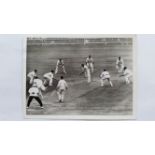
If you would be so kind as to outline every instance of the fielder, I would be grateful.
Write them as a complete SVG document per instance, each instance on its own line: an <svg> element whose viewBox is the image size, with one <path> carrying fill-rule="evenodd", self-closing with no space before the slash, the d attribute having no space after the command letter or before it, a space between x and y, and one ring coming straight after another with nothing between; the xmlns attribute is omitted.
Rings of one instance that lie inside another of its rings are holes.
<svg viewBox="0 0 155 155"><path fill-rule="evenodd" d="M28 73L27 77L29 78L29 84L32 84L34 79L35 76L36 78L37 74L37 70L35 68L35 70L29 73Z"/></svg>
<svg viewBox="0 0 155 155"><path fill-rule="evenodd" d="M66 74L65 66L64 65L64 61L61 59L60 58L57 62L55 72L55 74L57 74L60 68L61 68L64 74Z"/></svg>
<svg viewBox="0 0 155 155"><path fill-rule="evenodd" d="M113 87L113 85L110 79L110 75L108 71L105 69L104 69L101 74L100 76L101 86L102 88L104 85L104 81L107 80L110 84L111 87Z"/></svg>
<svg viewBox="0 0 155 155"><path fill-rule="evenodd" d="M37 77L34 77L33 83L32 86L36 86L39 90L40 95L42 98L43 99L44 98L42 94L42 91L45 91L47 89L44 85L42 80Z"/></svg>
<svg viewBox="0 0 155 155"><path fill-rule="evenodd" d="M118 57L116 61L116 70L117 68L118 72L122 72L124 67L124 62L123 58L119 57Z"/></svg>
<svg viewBox="0 0 155 155"><path fill-rule="evenodd" d="M132 75L131 71L126 67L124 67L123 70L123 74L120 76L124 76L126 84L129 84L130 82L130 78Z"/></svg>
<svg viewBox="0 0 155 155"><path fill-rule="evenodd" d="M94 71L94 61L91 55L89 55L86 59L86 63L89 68L90 68L92 74Z"/></svg>
<svg viewBox="0 0 155 155"><path fill-rule="evenodd" d="M37 77L34 77L33 84L31 85L37 86L38 89L44 91L46 90L46 87L44 85L42 80Z"/></svg>
<svg viewBox="0 0 155 155"><path fill-rule="evenodd" d="M47 83L48 83L50 87L51 86L53 85L54 71L52 69L51 72L47 73L46 72L43 76L44 78L44 82L43 82L45 86L46 84Z"/></svg>
<svg viewBox="0 0 155 155"><path fill-rule="evenodd" d="M87 77L87 82L90 83L91 81L91 73L90 69L87 65L81 64L82 70L82 74L83 72L86 79Z"/></svg>
<svg viewBox="0 0 155 155"><path fill-rule="evenodd" d="M63 76L61 76L57 86L57 91L59 103L63 102L64 100L65 95L65 91L68 89L68 85L66 81L65 81Z"/></svg>
<svg viewBox="0 0 155 155"><path fill-rule="evenodd" d="M41 100L39 96L42 94L40 94L41 92L37 86L38 85L33 84L33 86L29 89L28 93L29 91L29 97L27 105L27 109L28 109L30 105L32 100L34 99L37 100L40 105L40 106L43 110L43 105Z"/></svg>

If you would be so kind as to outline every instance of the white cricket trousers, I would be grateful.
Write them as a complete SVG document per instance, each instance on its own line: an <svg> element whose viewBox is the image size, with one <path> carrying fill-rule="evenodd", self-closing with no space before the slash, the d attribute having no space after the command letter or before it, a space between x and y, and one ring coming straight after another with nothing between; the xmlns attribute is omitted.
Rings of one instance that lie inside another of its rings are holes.
<svg viewBox="0 0 155 155"><path fill-rule="evenodd" d="M87 73L87 82L90 83L91 81L91 74L89 70Z"/></svg>
<svg viewBox="0 0 155 155"><path fill-rule="evenodd" d="M122 72L124 67L123 65L116 65L116 70L117 68L118 72Z"/></svg>
<svg viewBox="0 0 155 155"><path fill-rule="evenodd" d="M53 84L53 78L49 78L45 77L47 78L49 82L49 86L52 86Z"/></svg>
<svg viewBox="0 0 155 155"><path fill-rule="evenodd" d="M65 90L58 90L57 93L59 102L61 100L63 103L65 95Z"/></svg>
<svg viewBox="0 0 155 155"><path fill-rule="evenodd" d="M32 84L33 84L33 82L34 78L32 77L30 77L30 79L29 83Z"/></svg>
<svg viewBox="0 0 155 155"><path fill-rule="evenodd" d="M104 80L108 80L109 83L112 88L113 86L113 84L110 79L100 79L101 85L102 88L104 85Z"/></svg>
<svg viewBox="0 0 155 155"><path fill-rule="evenodd" d="M87 66L90 67L91 73L95 72L94 71L94 64L92 63L88 63Z"/></svg>
<svg viewBox="0 0 155 155"><path fill-rule="evenodd" d="M49 85L52 86L53 84L53 79L52 77L49 81Z"/></svg>

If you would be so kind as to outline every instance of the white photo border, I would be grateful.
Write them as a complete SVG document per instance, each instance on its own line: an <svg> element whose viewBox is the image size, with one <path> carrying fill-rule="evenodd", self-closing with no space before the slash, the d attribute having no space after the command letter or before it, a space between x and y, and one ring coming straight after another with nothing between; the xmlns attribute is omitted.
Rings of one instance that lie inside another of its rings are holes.
<svg viewBox="0 0 155 155"><path fill-rule="evenodd" d="M22 100L23 106L22 106L24 114L23 112L24 119L37 120L99 120L135 120L137 117L137 104L136 106L137 100L137 78L138 80L137 73L137 35L135 34L31 34L27 35L24 35L23 40L23 98L22 96L23 102ZM132 52L133 62L133 86L133 91L132 115L27 115L26 112L26 73L27 49L27 38L31 38L31 37L35 38L39 37L44 38L132 38L133 44L132 43L133 48Z"/></svg>

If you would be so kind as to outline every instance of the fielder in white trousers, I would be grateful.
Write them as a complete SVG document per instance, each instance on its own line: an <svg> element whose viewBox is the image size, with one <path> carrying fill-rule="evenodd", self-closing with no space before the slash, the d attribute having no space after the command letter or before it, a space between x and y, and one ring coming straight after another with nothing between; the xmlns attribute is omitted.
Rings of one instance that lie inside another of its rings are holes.
<svg viewBox="0 0 155 155"><path fill-rule="evenodd" d="M62 75L58 83L57 87L57 91L58 99L60 103L63 102L64 102L65 95L65 91L68 89L68 85L66 81L65 81L63 76Z"/></svg>

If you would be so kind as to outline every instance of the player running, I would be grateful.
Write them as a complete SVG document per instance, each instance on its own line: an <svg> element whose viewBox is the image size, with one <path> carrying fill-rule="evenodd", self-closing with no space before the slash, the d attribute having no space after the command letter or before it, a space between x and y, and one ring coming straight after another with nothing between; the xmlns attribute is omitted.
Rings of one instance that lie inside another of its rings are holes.
<svg viewBox="0 0 155 155"><path fill-rule="evenodd" d="M41 96L41 92L37 86L36 84L32 84L34 85L29 89L28 93L29 91L29 96L27 105L27 109L28 109L30 105L32 100L34 99L37 100L40 105L40 106L43 110L43 105L41 100L39 96Z"/></svg>
<svg viewBox="0 0 155 155"><path fill-rule="evenodd" d="M29 79L29 84L32 84L34 79L35 76L36 78L37 74L37 69L35 69L35 70L30 72L30 74L29 72L27 76Z"/></svg>
<svg viewBox="0 0 155 155"><path fill-rule="evenodd" d="M90 68L92 74L94 71L94 61L91 55L89 55L86 59L86 63L89 68Z"/></svg>
<svg viewBox="0 0 155 155"><path fill-rule="evenodd" d="M87 77L87 82L90 83L91 81L91 74L90 69L87 65L81 64L82 70L82 74L83 72L86 79Z"/></svg>
<svg viewBox="0 0 155 155"><path fill-rule="evenodd" d="M58 73L61 68L63 72L65 75L66 73L65 66L64 65L64 61L62 59L58 59L56 66L55 73L56 75Z"/></svg>
<svg viewBox="0 0 155 155"><path fill-rule="evenodd" d="M119 57L118 57L116 61L116 70L117 68L118 72L122 72L124 67L124 62L123 58Z"/></svg>
<svg viewBox="0 0 155 155"><path fill-rule="evenodd" d="M52 69L51 72L47 73L46 72L43 76L44 78L44 82L43 82L45 86L48 82L49 87L50 86L54 85L53 84L54 72Z"/></svg>
<svg viewBox="0 0 155 155"><path fill-rule="evenodd" d="M57 86L57 91L59 103L63 102L64 100L65 95L65 91L68 89L68 85L66 81L65 81L63 76L61 76Z"/></svg>
<svg viewBox="0 0 155 155"><path fill-rule="evenodd" d="M113 87L113 85L110 79L110 75L108 71L105 69L104 68L100 76L101 86L102 88L104 85L104 81L107 80L110 84L111 87Z"/></svg>
<svg viewBox="0 0 155 155"><path fill-rule="evenodd" d="M124 67L123 70L123 74L120 76L124 76L126 84L130 84L130 78L132 75L131 71L126 67Z"/></svg>

